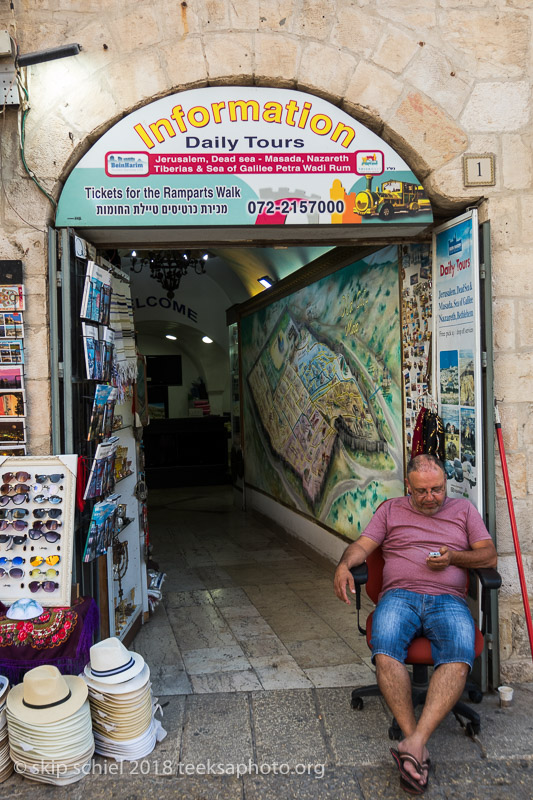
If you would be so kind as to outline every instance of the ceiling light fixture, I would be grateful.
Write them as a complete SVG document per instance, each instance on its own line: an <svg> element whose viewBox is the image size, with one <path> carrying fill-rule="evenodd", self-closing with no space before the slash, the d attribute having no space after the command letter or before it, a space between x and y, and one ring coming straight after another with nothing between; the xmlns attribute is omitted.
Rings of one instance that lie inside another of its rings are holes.
<svg viewBox="0 0 533 800"><path fill-rule="evenodd" d="M17 54L15 61L16 66L20 68L72 56L77 55L82 49L81 45L74 43L44 50L32 52L25 54Z"/></svg>
<svg viewBox="0 0 533 800"><path fill-rule="evenodd" d="M263 287L268 289L269 288L273 285L274 281L268 276L264 276L260 278L259 277L258 281Z"/></svg>
<svg viewBox="0 0 533 800"><path fill-rule="evenodd" d="M131 269L134 273L140 273L145 266L150 267L150 277L159 282L166 292L168 298L172 299L180 284L181 279L189 270L193 270L198 275L206 273L205 265L209 255L200 251L185 251L157 250L149 252L138 259L136 251L132 251L130 259Z"/></svg>
<svg viewBox="0 0 533 800"><path fill-rule="evenodd" d="M213 340L209 337L207 335L202 337L202 341L207 344L213 343Z"/></svg>
<svg viewBox="0 0 533 800"><path fill-rule="evenodd" d="M177 340L177 337L173 335L167 334L165 338L166 338L170 340L175 341Z"/></svg>

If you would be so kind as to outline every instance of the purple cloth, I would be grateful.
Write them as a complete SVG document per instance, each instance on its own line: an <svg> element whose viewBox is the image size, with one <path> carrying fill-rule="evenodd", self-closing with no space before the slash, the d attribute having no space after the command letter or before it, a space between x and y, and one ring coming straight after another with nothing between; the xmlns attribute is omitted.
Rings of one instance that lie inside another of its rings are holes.
<svg viewBox="0 0 533 800"><path fill-rule="evenodd" d="M462 498L446 498L442 506L435 514L428 516L416 510L408 496L393 499L382 504L362 534L381 545L384 561L382 594L389 589L398 588L430 595L449 594L464 598L466 592L467 572L462 568L451 565L442 571L434 572L426 566L426 559L430 551L438 551L441 546L446 546L451 550L463 551L471 549L473 543L491 539L479 513L470 502Z"/></svg>
<svg viewBox="0 0 533 800"><path fill-rule="evenodd" d="M93 598L80 598L78 603L68 609L45 609L44 614L51 611L49 622L39 623L40 618L27 621L27 637L20 641L25 632L24 623L6 619L5 614L7 607L0 605L0 673L7 677L12 684L20 683L25 673L34 667L50 664L56 666L62 674L79 674L88 662L90 655L90 648L99 625L99 609ZM52 628L55 633L51 637Z"/></svg>

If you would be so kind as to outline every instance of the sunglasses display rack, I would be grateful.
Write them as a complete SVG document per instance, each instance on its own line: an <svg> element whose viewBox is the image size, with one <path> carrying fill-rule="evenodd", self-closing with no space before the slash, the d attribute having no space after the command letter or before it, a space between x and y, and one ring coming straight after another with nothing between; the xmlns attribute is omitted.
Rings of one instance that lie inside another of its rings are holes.
<svg viewBox="0 0 533 800"><path fill-rule="evenodd" d="M73 455L50 456L0 457L0 601L8 606L20 598L33 598L43 606L71 606L71 596L75 490L76 484L77 456Z"/></svg>

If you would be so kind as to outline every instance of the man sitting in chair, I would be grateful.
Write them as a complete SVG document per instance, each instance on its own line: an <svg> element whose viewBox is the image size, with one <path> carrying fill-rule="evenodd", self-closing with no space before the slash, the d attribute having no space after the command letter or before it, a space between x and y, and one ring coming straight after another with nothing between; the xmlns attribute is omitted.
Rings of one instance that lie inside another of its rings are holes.
<svg viewBox="0 0 533 800"><path fill-rule="evenodd" d="M420 455L410 460L407 469L408 496L392 499L381 505L358 540L347 547L336 569L334 581L335 594L349 605L347 590L355 591L350 568L362 564L373 550L381 546L384 560L383 586L373 618L371 645L378 685L404 736L397 751L390 749L400 772L402 788L419 795L426 790L429 768L428 739L461 697L474 657L475 626L465 600L467 568L495 567L498 560L495 547L479 513L468 500L446 498L446 476L442 463L434 456ZM412 703L410 679L404 662L410 642L421 634L430 640L435 669L431 678L423 711L417 724Z"/></svg>

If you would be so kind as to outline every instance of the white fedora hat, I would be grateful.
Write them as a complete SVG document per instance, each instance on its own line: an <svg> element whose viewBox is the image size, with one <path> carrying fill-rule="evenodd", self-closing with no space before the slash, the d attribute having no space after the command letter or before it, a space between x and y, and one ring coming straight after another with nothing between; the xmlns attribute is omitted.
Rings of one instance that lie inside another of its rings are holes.
<svg viewBox="0 0 533 800"><path fill-rule="evenodd" d="M140 654L128 651L121 641L117 637L112 637L93 645L90 649L90 663L85 666L85 675L96 682L106 684L116 684L125 682L139 674L143 669L145 661Z"/></svg>
<svg viewBox="0 0 533 800"><path fill-rule="evenodd" d="M84 681L78 677L68 675L64 677L54 665L44 665L34 668L25 674L22 683L12 688L7 697L7 709L19 720L24 723L42 725L64 719L72 715L79 710L87 698L88 689Z"/></svg>
<svg viewBox="0 0 533 800"><path fill-rule="evenodd" d="M138 691L148 683L150 678L150 671L146 661L139 673L132 678L126 678L124 682L112 684L108 683L103 683L99 680L94 679L90 674L90 665L86 665L83 677L90 688L90 693L99 695L112 702L115 695L126 695Z"/></svg>

